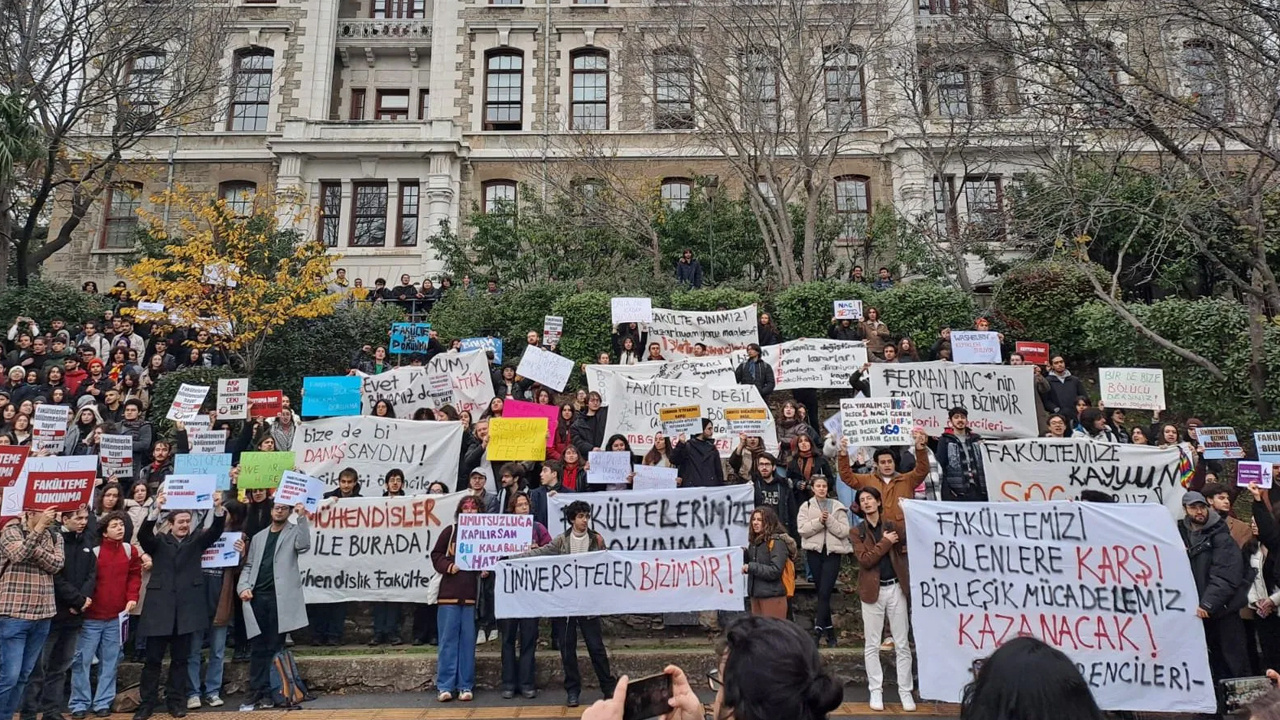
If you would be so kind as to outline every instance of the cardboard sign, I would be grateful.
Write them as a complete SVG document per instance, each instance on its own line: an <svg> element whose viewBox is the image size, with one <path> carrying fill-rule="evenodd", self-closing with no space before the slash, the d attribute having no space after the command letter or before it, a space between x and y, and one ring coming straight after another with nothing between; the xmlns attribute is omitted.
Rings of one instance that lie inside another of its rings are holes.
<svg viewBox="0 0 1280 720"><path fill-rule="evenodd" d="M590 451L588 459L588 479L590 484L607 484L626 485L632 469L632 457L630 453L625 451Z"/></svg>
<svg viewBox="0 0 1280 720"><path fill-rule="evenodd" d="M1163 373L1162 369L1136 368L1100 368L1099 373L1099 385L1103 404L1108 408L1117 408L1147 410L1165 410L1165 397Z"/></svg>
<svg viewBox="0 0 1280 720"><path fill-rule="evenodd" d="M690 437L702 432L702 408L698 405L686 405L684 406L659 408L658 413L664 434L669 438L675 438L683 433Z"/></svg>
<svg viewBox="0 0 1280 720"><path fill-rule="evenodd" d="M456 518L457 533L456 544L456 563L459 570L484 571L493 568L501 559L525 552L533 544L533 515L463 513Z"/></svg>
<svg viewBox="0 0 1280 720"><path fill-rule="evenodd" d="M729 433L736 435L743 434L750 436L758 436L763 434L767 423L771 422L766 408L749 408L726 408L724 412Z"/></svg>
<svg viewBox="0 0 1280 720"><path fill-rule="evenodd" d="M94 456L81 456L53 457L29 457L25 465L25 469L18 483L24 483L22 510L41 510L52 507L60 511L71 511L90 505L96 477L98 458Z"/></svg>
<svg viewBox="0 0 1280 720"><path fill-rule="evenodd" d="M863 318L862 300L835 300L833 310L833 318L837 320L848 320L861 321Z"/></svg>
<svg viewBox="0 0 1280 720"><path fill-rule="evenodd" d="M559 392L563 392L566 386L575 366L573 360L545 350L533 345L525 345L525 351L516 370L518 375L540 383Z"/></svg>
<svg viewBox="0 0 1280 720"><path fill-rule="evenodd" d="M346 376L318 377L303 377L302 415L308 417L328 417L361 415L361 395L362 379L357 376Z"/></svg>
<svg viewBox="0 0 1280 720"><path fill-rule="evenodd" d="M1273 479L1273 466L1271 462L1240 461L1237 466L1237 482L1239 486L1244 487L1256 483L1261 489L1271 489Z"/></svg>
<svg viewBox="0 0 1280 720"><path fill-rule="evenodd" d="M656 379L697 383L707 386L736 386L735 366L746 358L745 352L728 355L682 358L677 360L654 362L643 362L632 365L609 365L589 364L583 366L589 389L599 393L602 399L602 406L609 406L611 399L609 392L610 378L616 375L626 379L643 381ZM766 352L777 346L766 346L761 352Z"/></svg>
<svg viewBox="0 0 1280 720"><path fill-rule="evenodd" d="M1204 449L1203 458L1208 459L1240 459L1246 456L1238 440L1234 428L1230 427L1200 427L1195 429L1197 440Z"/></svg>
<svg viewBox="0 0 1280 720"><path fill-rule="evenodd" d="M865 342L822 339L800 339L762 347L761 358L773 368L775 379L775 390L789 390L801 388L849 390L850 375L869 361Z"/></svg>
<svg viewBox="0 0 1280 720"><path fill-rule="evenodd" d="M1037 365L1047 365L1050 361L1050 350L1049 343L1025 341L1019 341L1015 343L1015 352L1020 355L1026 363Z"/></svg>
<svg viewBox="0 0 1280 720"><path fill-rule="evenodd" d="M913 427L912 406L909 398L863 398L859 399L842 399L840 403L840 414L842 425L841 435L848 439L851 445L898 446L913 444L911 433Z"/></svg>
<svg viewBox="0 0 1280 720"><path fill-rule="evenodd" d="M278 451L276 452L242 452L240 458L240 473L237 483L238 489L243 490L262 488L273 489L278 486L283 473L294 469L296 461L295 453L291 451Z"/></svg>
<svg viewBox="0 0 1280 720"><path fill-rule="evenodd" d="M217 478L212 475L188 475L170 474L161 487L166 499L164 507L165 511L184 509L188 510L209 509L213 507L214 495L216 491Z"/></svg>
<svg viewBox="0 0 1280 720"><path fill-rule="evenodd" d="M399 322L391 324L390 343L388 350L389 354L412 354L417 353L424 354L428 352L430 339L431 323L425 322Z"/></svg>
<svg viewBox="0 0 1280 720"><path fill-rule="evenodd" d="M315 514L325 490L325 485L322 480L290 470L282 473L279 485L274 496L274 504L283 504L291 508L297 504L302 503L306 512Z"/></svg>
<svg viewBox="0 0 1280 720"><path fill-rule="evenodd" d="M394 468L405 473L405 492L410 495L426 493L432 482L440 481L451 487L457 482L463 429L457 421L419 421L360 416L316 420L303 423L294 441L297 470L324 481L329 489L337 487L339 475L344 468L352 467L367 488Z"/></svg>
<svg viewBox="0 0 1280 720"><path fill-rule="evenodd" d="M613 297L611 301L611 324L616 325L633 322L640 323L651 323L653 318L652 300L647 297L640 298L632 297Z"/></svg>
<svg viewBox="0 0 1280 720"><path fill-rule="evenodd" d="M635 465L633 468L635 475L632 485L632 491L661 490L677 490L678 469L655 466Z"/></svg>
<svg viewBox="0 0 1280 720"><path fill-rule="evenodd" d="M952 357L955 363L986 364L999 364L1003 361L999 337L998 333L989 331L953 331L949 334L952 348Z"/></svg>
<svg viewBox="0 0 1280 720"><path fill-rule="evenodd" d="M34 451L46 451L56 454L62 453L64 449L70 414L70 408L62 405L52 405L47 403L36 406L32 423L32 433L31 444Z"/></svg>
<svg viewBox="0 0 1280 720"><path fill-rule="evenodd" d="M200 409L209 391L209 387L182 383L166 415L167 419L177 422L188 422L199 414Z"/></svg>
<svg viewBox="0 0 1280 720"><path fill-rule="evenodd" d="M217 410L218 418L222 420L242 420L248 418L248 390L249 382L247 378L237 378L235 379L219 379L217 387Z"/></svg>
<svg viewBox="0 0 1280 720"><path fill-rule="evenodd" d="M485 337L461 338L460 352L466 352L474 350L479 350L493 353L493 358L495 363L500 365L503 361L503 342L502 338Z"/></svg>
<svg viewBox="0 0 1280 720"><path fill-rule="evenodd" d="M1280 464L1280 432L1269 431L1271 432L1256 432L1253 437L1257 453L1258 460L1275 464Z"/></svg>
<svg viewBox="0 0 1280 720"><path fill-rule="evenodd" d="M487 454L489 461L500 461L545 460L547 423L545 418L513 418L499 417L489 420L489 443Z"/></svg>
<svg viewBox="0 0 1280 720"><path fill-rule="evenodd" d="M741 548L747 546L749 517L755 507L753 486L749 483L718 487L695 487L644 491L632 489L592 493L589 501L592 507L592 527L603 535L607 548L613 550L662 550L721 547ZM553 535L566 531L571 524L565 520L565 511L569 504L583 496L576 493L560 493L548 497L548 529Z"/></svg>
<svg viewBox="0 0 1280 720"><path fill-rule="evenodd" d="M283 392L279 390L267 390L265 391L249 391L248 396L249 419L275 419L283 409Z"/></svg>
<svg viewBox="0 0 1280 720"><path fill-rule="evenodd" d="M723 411L727 408L754 407L768 409L767 405L754 385L709 386L700 383L680 382L655 379L640 381L627 379L623 376L614 375L609 377L609 393L611 404L606 418L605 437L622 433L633 448L646 448L652 446L656 433L663 430L659 410L668 407L689 407L691 402L696 402L707 419L711 419L717 448L722 458L727 458L738 444L738 437L729 434ZM764 446L769 452L776 452L779 443L776 428L772 421L767 423L762 438ZM700 423L695 432L702 432ZM672 434L663 432L673 440Z"/></svg>
<svg viewBox="0 0 1280 720"><path fill-rule="evenodd" d="M211 454L179 454L174 457L174 473L182 475L210 475L216 478L215 486L217 490L224 491L231 489L231 480L230 473L232 466L232 454L219 452Z"/></svg>
<svg viewBox="0 0 1280 720"><path fill-rule="evenodd" d="M234 547L237 540L241 538L243 533L236 531L226 531L202 554L201 567L205 569L213 569L239 566L240 560L240 554Z"/></svg>
<svg viewBox="0 0 1280 720"><path fill-rule="evenodd" d="M132 478L133 474L132 462L133 458L132 449L133 437L128 435L113 435L105 434L101 436L99 451L99 458L101 477L106 478Z"/></svg>

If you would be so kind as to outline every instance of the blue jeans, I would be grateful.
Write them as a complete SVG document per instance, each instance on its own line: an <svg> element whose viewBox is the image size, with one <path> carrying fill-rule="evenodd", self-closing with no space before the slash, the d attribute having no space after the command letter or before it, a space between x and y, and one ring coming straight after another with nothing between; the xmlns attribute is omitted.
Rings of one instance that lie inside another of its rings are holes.
<svg viewBox="0 0 1280 720"><path fill-rule="evenodd" d="M448 604L440 603L438 613L438 632L439 638L438 667L436 683L438 692L457 692L474 689L476 633L475 605Z"/></svg>
<svg viewBox="0 0 1280 720"><path fill-rule="evenodd" d="M196 631L192 634L191 653L188 659L188 675L189 679L188 698L221 694L223 681L225 651L228 627L222 626ZM200 678L201 662L201 649L207 633L209 638L209 657L203 685Z"/></svg>
<svg viewBox="0 0 1280 720"><path fill-rule="evenodd" d="M102 620L86 619L82 629L73 666L71 699L69 705L71 712L109 709L116 694L117 671L122 654L118 619ZM96 655L99 659L97 694L92 693L90 678L91 666Z"/></svg>
<svg viewBox="0 0 1280 720"><path fill-rule="evenodd" d="M0 618L0 718L10 719L17 710L24 693L25 685L42 653L51 625L51 619L29 620L5 616Z"/></svg>

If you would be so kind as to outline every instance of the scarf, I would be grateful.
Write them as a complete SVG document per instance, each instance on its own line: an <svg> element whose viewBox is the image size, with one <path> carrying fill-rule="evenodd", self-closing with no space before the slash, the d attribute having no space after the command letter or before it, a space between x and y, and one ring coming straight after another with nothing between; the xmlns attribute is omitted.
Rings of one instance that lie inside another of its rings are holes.
<svg viewBox="0 0 1280 720"><path fill-rule="evenodd" d="M565 464L562 482L563 487L570 491L578 492L578 477L580 466L576 464L571 465Z"/></svg>

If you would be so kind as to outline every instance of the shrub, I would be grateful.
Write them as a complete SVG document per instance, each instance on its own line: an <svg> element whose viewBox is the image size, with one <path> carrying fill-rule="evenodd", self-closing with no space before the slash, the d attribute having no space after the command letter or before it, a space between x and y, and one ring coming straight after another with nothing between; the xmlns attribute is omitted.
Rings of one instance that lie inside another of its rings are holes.
<svg viewBox="0 0 1280 720"><path fill-rule="evenodd" d="M1080 355L1080 331L1075 318L1076 309L1094 300L1093 288L1084 269L1075 264L1058 262L1022 264L1004 275L997 287L993 309L997 326L1004 330L1011 340L1047 342L1052 353L1060 353L1074 361L1083 359Z"/></svg>
<svg viewBox="0 0 1280 720"><path fill-rule="evenodd" d="M0 317L9 322L19 315L32 317L45 330L52 319L61 317L70 325L78 324L92 318L100 320L105 310L113 308L116 304L112 299L101 295L88 294L71 285L54 281L34 280L26 287L10 287L0 293Z"/></svg>
<svg viewBox="0 0 1280 720"><path fill-rule="evenodd" d="M281 327L268 338L251 384L256 389L281 389L295 401L299 400L303 376L343 375L348 371L352 355L364 344L376 345L387 343L392 322L404 321L404 314L398 306L383 304L359 304L352 307L340 307L330 316L310 320L293 320Z"/></svg>
<svg viewBox="0 0 1280 720"><path fill-rule="evenodd" d="M753 304L763 305L762 299L759 293L726 287L718 287L713 289L703 289L679 291L672 293L669 308L675 310L698 311L713 311L718 307L722 306L727 309L742 307ZM763 307L757 309L763 311Z"/></svg>
<svg viewBox="0 0 1280 720"><path fill-rule="evenodd" d="M774 296L775 320L781 332L788 338L826 338L833 311L833 303L837 300L861 299L865 303L875 295L868 285L836 281L819 281L793 285ZM892 321L886 320L892 329Z"/></svg>
<svg viewBox="0 0 1280 720"><path fill-rule="evenodd" d="M898 283L890 290L874 293L868 305L878 307L881 316L894 337L910 336L923 354L930 348L937 337L940 328L964 329L972 326L975 310L972 298L962 291L925 281Z"/></svg>
<svg viewBox="0 0 1280 720"><path fill-rule="evenodd" d="M601 291L591 291L562 297L553 305L551 314L566 317L564 332L560 346L561 354L580 363L594 363L599 353L611 350L611 294Z"/></svg>
<svg viewBox="0 0 1280 720"><path fill-rule="evenodd" d="M165 417L182 384L201 385L210 387L201 411L207 411L213 408L216 401L217 380L222 379L240 377L240 375L227 366L211 368L199 367L184 368L163 375L151 390L151 405L148 417L154 428L157 437L172 437L174 433L174 424Z"/></svg>

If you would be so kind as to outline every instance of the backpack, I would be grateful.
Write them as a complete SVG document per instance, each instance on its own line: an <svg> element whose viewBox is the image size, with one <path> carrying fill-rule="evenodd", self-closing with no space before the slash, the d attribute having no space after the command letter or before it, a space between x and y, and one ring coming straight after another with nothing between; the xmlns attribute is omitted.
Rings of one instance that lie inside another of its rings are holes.
<svg viewBox="0 0 1280 720"><path fill-rule="evenodd" d="M132 559L133 547L131 543L122 543L122 547L124 548L124 553L127 559ZM96 558L100 556L101 545L92 547L92 551Z"/></svg>
<svg viewBox="0 0 1280 720"><path fill-rule="evenodd" d="M269 671L272 700L277 707L296 708L301 702L313 699L301 677L292 652L286 649L279 652L273 657Z"/></svg>
<svg viewBox="0 0 1280 720"><path fill-rule="evenodd" d="M140 686L137 682L119 690L113 699L111 706L112 711L116 713L131 713L138 709L141 703L140 698Z"/></svg>
<svg viewBox="0 0 1280 720"><path fill-rule="evenodd" d="M795 564L788 551L788 556L784 565L781 576L782 583L788 598L794 597L795 591ZM775 541L771 539L768 546L771 552Z"/></svg>

